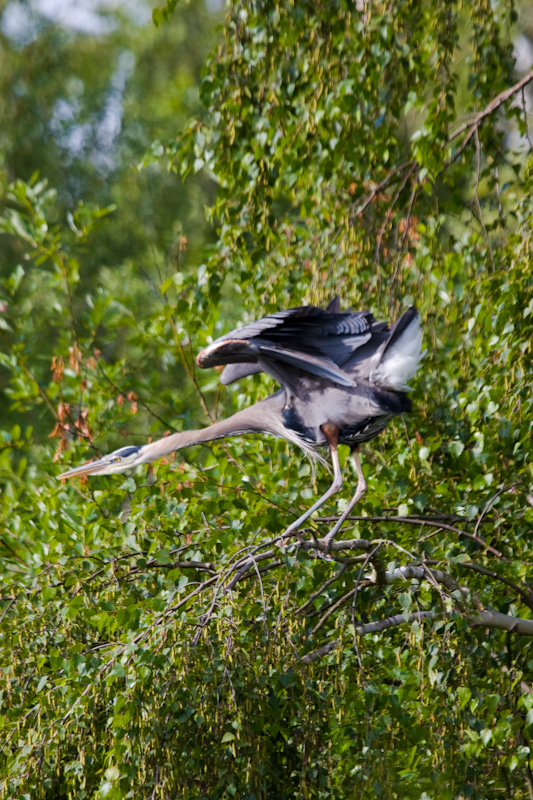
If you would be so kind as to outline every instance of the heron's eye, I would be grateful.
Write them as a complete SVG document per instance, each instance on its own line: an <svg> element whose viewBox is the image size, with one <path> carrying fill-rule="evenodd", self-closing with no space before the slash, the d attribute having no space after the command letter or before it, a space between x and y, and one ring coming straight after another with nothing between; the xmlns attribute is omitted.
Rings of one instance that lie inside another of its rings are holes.
<svg viewBox="0 0 533 800"><path fill-rule="evenodd" d="M113 460L115 462L120 462L122 460L121 457L114 457Z"/></svg>

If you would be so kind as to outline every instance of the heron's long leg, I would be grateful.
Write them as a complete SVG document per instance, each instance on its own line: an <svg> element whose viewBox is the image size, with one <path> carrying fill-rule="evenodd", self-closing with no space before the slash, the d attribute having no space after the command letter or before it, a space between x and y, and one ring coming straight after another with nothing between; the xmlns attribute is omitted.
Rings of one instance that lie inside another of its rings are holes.
<svg viewBox="0 0 533 800"><path fill-rule="evenodd" d="M340 489L343 483L338 454L338 437L339 431L337 427L332 425L323 425L322 429L325 434L329 444L333 469L333 482L327 491L302 515L287 528L282 537L284 537L298 529L304 522L334 494Z"/></svg>
<svg viewBox="0 0 533 800"><path fill-rule="evenodd" d="M329 553L333 539L339 531L347 518L356 504L362 498L367 488L367 484L362 469L358 449L354 448L352 452L353 457L358 477L358 483L354 494L344 511L335 525L324 539L326 546L326 553Z"/></svg>

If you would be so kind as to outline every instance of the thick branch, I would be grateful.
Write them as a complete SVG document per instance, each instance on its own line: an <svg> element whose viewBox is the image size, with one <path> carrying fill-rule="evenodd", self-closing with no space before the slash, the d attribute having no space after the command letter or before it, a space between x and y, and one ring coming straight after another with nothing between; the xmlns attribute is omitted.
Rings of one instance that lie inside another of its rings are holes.
<svg viewBox="0 0 533 800"><path fill-rule="evenodd" d="M517 633L522 635L533 636L533 620L525 619L511 616L495 611L482 611L475 614L468 615L467 619L471 627L483 627L494 628L507 631L511 633Z"/></svg>
<svg viewBox="0 0 533 800"><path fill-rule="evenodd" d="M427 611L421 611L406 616L405 614L398 614L385 619L363 624L356 626L356 632L360 635L379 632L388 628L397 626L426 618L434 619L438 616L435 612ZM336 639L302 657L300 661L306 664L312 663L327 654L340 645L341 639Z"/></svg>
<svg viewBox="0 0 533 800"><path fill-rule="evenodd" d="M355 550L362 550L366 552L370 551L376 544L366 539L353 539L351 540L341 540L331 542L329 550L333 553L338 551ZM311 550L317 550L326 551L327 545L324 541L320 540L302 541L299 546L305 552Z"/></svg>
<svg viewBox="0 0 533 800"><path fill-rule="evenodd" d="M318 649L307 654L300 659L301 663L305 664L309 664L319 659L333 650L338 646L340 641L339 639L335 639Z"/></svg>
<svg viewBox="0 0 533 800"><path fill-rule="evenodd" d="M471 599L477 608L482 609L483 607L479 600L467 587L461 586L447 573L425 566L414 566L410 565L400 567L385 573L385 578L388 583L401 579L406 580L412 579L423 580L433 579L436 582L442 585L451 593L456 592L460 593L465 600Z"/></svg>
<svg viewBox="0 0 533 800"><path fill-rule="evenodd" d="M436 619L439 615L432 611L419 611L406 615L402 613L389 617L385 619L360 625L356 627L356 631L361 635L380 632L389 628L398 626L405 623L411 623L415 621L420 621L425 618L430 619Z"/></svg>
<svg viewBox="0 0 533 800"><path fill-rule="evenodd" d="M514 617L495 611L482 611L477 613L464 615L471 628L479 627L493 628L523 635L533 636L533 620ZM420 620L424 618L433 620L444 618L443 614L430 611L420 611L408 615L400 614L394 615L385 619L357 626L355 631L360 635L380 632L387 629ZM336 639L302 657L300 661L305 664L310 664L326 655L341 644L341 639Z"/></svg>
<svg viewBox="0 0 533 800"><path fill-rule="evenodd" d="M412 515L407 516L379 515L372 516L352 516L348 517L349 521L400 523L432 527L438 530L446 530L468 538L474 541L488 552L504 560L506 560L501 552L487 543L480 537L462 529L440 521ZM345 544L351 543L340 540L333 543L332 550L345 549ZM320 521L329 521L337 519L337 517L321 517ZM352 542L364 542L367 540L352 540ZM365 549L360 544L358 549ZM314 546L310 542L309 547ZM353 547L347 549L357 549Z"/></svg>

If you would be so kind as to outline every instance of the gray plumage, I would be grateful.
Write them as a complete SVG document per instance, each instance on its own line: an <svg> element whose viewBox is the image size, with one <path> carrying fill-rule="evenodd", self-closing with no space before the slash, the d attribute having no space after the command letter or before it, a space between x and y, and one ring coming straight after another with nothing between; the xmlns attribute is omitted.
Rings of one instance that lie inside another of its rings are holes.
<svg viewBox="0 0 533 800"><path fill-rule="evenodd" d="M340 519L326 537L327 547L366 488L358 453L359 445L377 436L394 416L409 411L408 382L414 375L423 356L419 318L415 307L408 308L390 330L385 322L377 322L369 311L341 311L339 298L335 298L326 309L304 306L278 312L224 335L199 353L196 364L202 368L225 366L220 379L225 385L263 370L282 385L279 391L262 401L206 428L176 433L141 447L127 446L98 460L60 474L59 478L120 472L130 467L155 460L177 449L225 437L256 432L275 435L296 444L313 456L323 446L329 446L334 473L332 486L305 513L289 526L284 535L292 533L343 484L337 449L339 443L351 446L358 475L358 485L354 495Z"/></svg>

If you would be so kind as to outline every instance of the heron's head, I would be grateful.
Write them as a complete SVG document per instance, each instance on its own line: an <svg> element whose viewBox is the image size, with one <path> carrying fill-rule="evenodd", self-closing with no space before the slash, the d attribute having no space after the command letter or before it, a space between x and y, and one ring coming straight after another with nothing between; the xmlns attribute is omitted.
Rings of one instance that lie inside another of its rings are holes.
<svg viewBox="0 0 533 800"><path fill-rule="evenodd" d="M99 459L69 470L57 476L57 479L61 479L89 475L108 475L122 472L145 462L142 451L143 451L143 446L125 446Z"/></svg>

